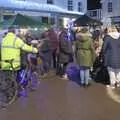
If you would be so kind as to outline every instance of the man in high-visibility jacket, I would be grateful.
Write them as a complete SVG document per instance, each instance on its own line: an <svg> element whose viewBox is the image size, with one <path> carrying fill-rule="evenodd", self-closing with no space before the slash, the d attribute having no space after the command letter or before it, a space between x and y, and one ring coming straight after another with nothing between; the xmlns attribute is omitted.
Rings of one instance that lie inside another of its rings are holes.
<svg viewBox="0 0 120 120"><path fill-rule="evenodd" d="M20 55L20 51L23 50L27 52L29 52L38 53L38 49L28 45L24 43L22 39L21 39L15 35L15 31L14 28L9 28L8 33L3 39L1 43L1 69L4 70L12 70L12 68L13 66L14 70L19 70L21 66L21 62L20 61L21 57ZM5 61L11 60L12 59L13 59L12 66L11 68L11 64Z"/></svg>

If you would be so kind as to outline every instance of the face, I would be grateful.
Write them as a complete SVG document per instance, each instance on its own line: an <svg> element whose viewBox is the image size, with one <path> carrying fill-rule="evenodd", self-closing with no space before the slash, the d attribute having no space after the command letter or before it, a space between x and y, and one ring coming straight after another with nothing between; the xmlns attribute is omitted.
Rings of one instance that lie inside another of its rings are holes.
<svg viewBox="0 0 120 120"><path fill-rule="evenodd" d="M30 31L27 35L27 36L31 36L31 35Z"/></svg>
<svg viewBox="0 0 120 120"><path fill-rule="evenodd" d="M48 35L48 31L45 31L44 34L46 38Z"/></svg>

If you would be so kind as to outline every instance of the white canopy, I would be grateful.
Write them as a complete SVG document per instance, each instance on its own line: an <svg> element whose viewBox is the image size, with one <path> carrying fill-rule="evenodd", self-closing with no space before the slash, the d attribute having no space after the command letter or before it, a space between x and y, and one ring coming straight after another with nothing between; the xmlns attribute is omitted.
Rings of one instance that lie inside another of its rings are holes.
<svg viewBox="0 0 120 120"><path fill-rule="evenodd" d="M0 8L8 9L13 10L26 11L39 12L43 12L56 13L67 14L78 15L82 15L85 13L80 12L68 11L59 7L55 5L45 4L41 4L30 1L29 2L27 1L10 0L0 0Z"/></svg>

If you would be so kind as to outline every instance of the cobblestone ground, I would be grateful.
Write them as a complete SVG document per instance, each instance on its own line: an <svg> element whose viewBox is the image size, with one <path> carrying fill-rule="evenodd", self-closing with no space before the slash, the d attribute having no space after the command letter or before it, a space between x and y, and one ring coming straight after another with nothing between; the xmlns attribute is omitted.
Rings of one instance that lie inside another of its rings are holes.
<svg viewBox="0 0 120 120"><path fill-rule="evenodd" d="M15 101L15 103L11 105L6 109L0 110L0 120L120 120L120 104L116 102L107 95L106 88L102 85L94 83L93 85L88 88L83 88L71 81L62 80L55 76L54 72L52 70L44 79L43 77L41 81L40 88L35 92L31 92L27 98L22 97Z"/></svg>

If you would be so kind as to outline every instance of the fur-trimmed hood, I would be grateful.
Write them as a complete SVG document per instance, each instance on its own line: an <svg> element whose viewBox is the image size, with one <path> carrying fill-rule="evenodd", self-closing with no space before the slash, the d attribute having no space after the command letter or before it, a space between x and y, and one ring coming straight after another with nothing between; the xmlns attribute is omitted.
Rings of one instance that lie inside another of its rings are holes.
<svg viewBox="0 0 120 120"><path fill-rule="evenodd" d="M118 32L112 32L108 34L110 36L114 39L116 40L117 39L120 37L120 33Z"/></svg>

